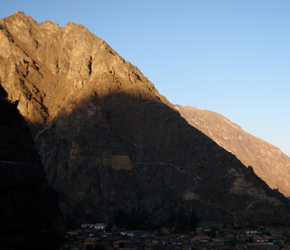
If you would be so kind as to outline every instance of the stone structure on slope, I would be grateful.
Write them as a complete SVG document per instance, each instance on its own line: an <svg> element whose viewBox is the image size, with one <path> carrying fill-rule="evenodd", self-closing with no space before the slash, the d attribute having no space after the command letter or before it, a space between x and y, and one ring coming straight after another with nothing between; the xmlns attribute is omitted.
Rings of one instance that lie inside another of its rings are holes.
<svg viewBox="0 0 290 250"><path fill-rule="evenodd" d="M188 122L190 124L211 138L222 147L235 155L245 166L252 166L256 174L260 177L272 188L276 188L287 197L290 197L290 158L286 155L282 153L280 149L242 130L242 128L219 114L208 110L201 110L197 108L189 106L184 107L176 104L175 108Z"/></svg>
<svg viewBox="0 0 290 250"><path fill-rule="evenodd" d="M8 93L8 98L13 102L17 101L19 110L28 122L47 174L49 182L60 194L60 206L67 222L81 223L91 221L106 221L129 227L141 227L156 225L178 226L190 228L198 221L218 221L222 223L234 223L238 225L269 223L289 223L289 201L279 193L269 188L250 168L246 168L241 162L198 130L189 125L163 96L159 94L152 83L134 66L127 62L102 40L91 33L81 25L69 23L63 28L51 22L37 23L30 17L19 12L0 21L0 82Z"/></svg>

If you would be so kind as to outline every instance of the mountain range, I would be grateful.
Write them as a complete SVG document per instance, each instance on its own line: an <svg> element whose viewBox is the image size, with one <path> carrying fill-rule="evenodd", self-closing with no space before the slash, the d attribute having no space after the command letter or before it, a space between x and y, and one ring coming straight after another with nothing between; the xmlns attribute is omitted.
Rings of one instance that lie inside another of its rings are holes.
<svg viewBox="0 0 290 250"><path fill-rule="evenodd" d="M193 126L214 140L219 145L235 155L245 166L252 166L256 174L260 177L273 189L277 189L287 197L290 197L290 159L287 155L282 153L280 149L246 132L239 126L218 113L207 110L201 110L195 107L176 105L175 109L179 111L182 116Z"/></svg>
<svg viewBox="0 0 290 250"><path fill-rule="evenodd" d="M224 149L202 132L188 124L174 107L135 66L126 61L103 40L91 33L80 24L68 23L63 27L49 21L38 23L22 12L18 12L13 15L2 19L0 23L0 84L7 93L6 99L17 106L20 113L26 120L45 171L49 185L59 193L59 206L66 224L71 225L93 221L102 221L129 228L165 226L173 226L191 229L199 222L210 221L232 224L238 226L266 224L271 225L290 223L290 201L277 191L272 189L260 178L255 174L252 167L247 167L231 153Z"/></svg>

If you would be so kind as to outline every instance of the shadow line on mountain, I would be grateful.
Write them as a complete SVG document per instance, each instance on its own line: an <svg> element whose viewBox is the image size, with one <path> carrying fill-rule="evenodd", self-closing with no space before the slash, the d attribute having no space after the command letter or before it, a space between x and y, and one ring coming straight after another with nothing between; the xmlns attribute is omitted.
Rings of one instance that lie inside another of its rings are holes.
<svg viewBox="0 0 290 250"><path fill-rule="evenodd" d="M173 224L186 223L186 219L181 219L181 210L195 221L206 220L219 220L225 223L235 223L236 218L235 213L239 211L246 214L247 200L257 199L254 211L267 208L276 210L274 205L267 201L247 193L236 194L231 191L239 177L251 188L264 191L267 197L272 197L283 204L281 209L285 212L290 206L281 194L270 189L265 182L255 175L252 168L247 168L234 156L219 146L208 137L190 125L181 117L179 113L161 102L134 96L124 93L115 93L100 97L93 96L77 103L71 103L68 113L66 107L60 109L57 117L45 124L35 137L37 147L45 166L49 181L53 187L59 191L62 202L61 206L69 219L81 221L105 218L110 221L119 220L116 216L120 214L131 215L138 223L140 212L144 215L141 222L153 225L162 225L170 220ZM260 219L255 218L257 223L263 221L269 222L286 220L281 218L262 215ZM238 223L242 224L246 222L250 215L241 215Z"/></svg>

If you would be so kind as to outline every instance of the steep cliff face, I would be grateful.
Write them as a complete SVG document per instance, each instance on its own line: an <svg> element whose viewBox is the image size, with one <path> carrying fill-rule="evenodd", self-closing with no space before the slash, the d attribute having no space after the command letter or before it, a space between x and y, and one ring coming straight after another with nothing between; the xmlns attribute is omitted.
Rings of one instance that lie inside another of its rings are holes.
<svg viewBox="0 0 290 250"><path fill-rule="evenodd" d="M29 123L50 184L60 193L60 205L67 220L77 223L89 221L110 221L128 226L153 225L179 225L191 227L198 221L212 220L239 224L285 222L289 221L289 202L280 194L272 190L254 174L251 168L247 168L231 154L224 150L202 133L189 125L138 69L127 62L114 51L102 40L80 25L69 23L63 28L50 22L38 23L20 12L0 21L1 46L6 49L0 56L0 80L12 101L19 101L18 108Z"/></svg>
<svg viewBox="0 0 290 250"><path fill-rule="evenodd" d="M52 226L58 215L58 196L56 192L47 186L46 182L45 173L39 157L35 149L33 141L28 127L24 119L19 113L17 109L16 104L10 103L5 99L7 95L0 84L0 134L1 138L0 147L0 249L22 249L26 247L33 249L39 248L44 243L43 249L54 249L58 243L58 237L56 231L52 230Z"/></svg>
<svg viewBox="0 0 290 250"><path fill-rule="evenodd" d="M189 106L184 107L176 104L175 109L179 111L182 116L193 126L211 138L222 147L235 155L245 166L252 166L256 174L260 177L272 188L276 188L287 197L290 197L290 158L286 155L282 153L280 149L254 136L243 131L241 127L235 124L219 114L208 110L201 110L197 108Z"/></svg>

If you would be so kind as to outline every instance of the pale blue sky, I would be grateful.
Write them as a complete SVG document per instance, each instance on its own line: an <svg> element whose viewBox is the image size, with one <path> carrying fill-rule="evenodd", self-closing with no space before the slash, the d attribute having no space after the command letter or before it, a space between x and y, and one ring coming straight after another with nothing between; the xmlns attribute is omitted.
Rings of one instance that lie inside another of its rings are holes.
<svg viewBox="0 0 290 250"><path fill-rule="evenodd" d="M25 1L5 0L1 3L0 18L13 14L18 10L22 10L39 22L50 20L64 26L69 21L84 24L90 31L103 39L126 60L137 66L155 85L159 92L167 97L173 104L190 105L220 113L239 125L246 131L278 147L285 153L290 156L290 40L290 0L284 0L164 0L139 0L49 1Z"/></svg>

